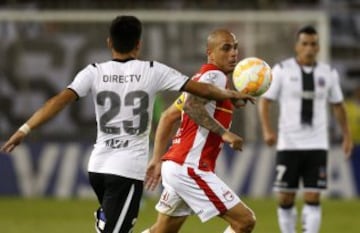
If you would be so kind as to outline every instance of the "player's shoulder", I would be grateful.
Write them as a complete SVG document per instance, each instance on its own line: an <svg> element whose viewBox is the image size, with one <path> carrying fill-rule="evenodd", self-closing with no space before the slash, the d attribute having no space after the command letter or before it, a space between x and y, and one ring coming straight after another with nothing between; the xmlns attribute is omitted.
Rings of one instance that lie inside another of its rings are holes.
<svg viewBox="0 0 360 233"><path fill-rule="evenodd" d="M319 61L318 61L316 65L317 67L320 71L329 72L337 72L336 68L328 63L323 62Z"/></svg>
<svg viewBox="0 0 360 233"><path fill-rule="evenodd" d="M167 65L161 62L154 60L137 60L138 65L146 68L153 69L157 71L167 70L171 68Z"/></svg>
<svg viewBox="0 0 360 233"><path fill-rule="evenodd" d="M206 80L212 83L215 83L218 79L218 81L222 80L226 80L227 78L225 74L220 70L207 70L201 74L201 80Z"/></svg>
<svg viewBox="0 0 360 233"><path fill-rule="evenodd" d="M142 60L137 59L133 60L134 64L148 67L149 68L153 68L158 66L162 63L152 60Z"/></svg>
<svg viewBox="0 0 360 233"><path fill-rule="evenodd" d="M279 62L274 65L273 69L283 70L287 70L286 69L294 67L296 64L296 63L295 59L291 57L292 58L288 58L283 60Z"/></svg>
<svg viewBox="0 0 360 233"><path fill-rule="evenodd" d="M92 73L96 73L98 71L99 65L98 63L93 63L89 64L82 68L83 69L79 72Z"/></svg>

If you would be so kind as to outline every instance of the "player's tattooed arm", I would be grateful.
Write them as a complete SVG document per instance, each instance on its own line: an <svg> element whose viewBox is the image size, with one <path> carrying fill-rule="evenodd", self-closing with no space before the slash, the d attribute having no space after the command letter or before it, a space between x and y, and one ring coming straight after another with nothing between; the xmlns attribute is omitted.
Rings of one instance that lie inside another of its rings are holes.
<svg viewBox="0 0 360 233"><path fill-rule="evenodd" d="M188 94L188 95L184 104L184 109L183 107L184 112L188 114L191 119L197 124L221 136L226 132L226 129L216 120L209 115L205 108L205 104L209 101L208 100L194 95Z"/></svg>

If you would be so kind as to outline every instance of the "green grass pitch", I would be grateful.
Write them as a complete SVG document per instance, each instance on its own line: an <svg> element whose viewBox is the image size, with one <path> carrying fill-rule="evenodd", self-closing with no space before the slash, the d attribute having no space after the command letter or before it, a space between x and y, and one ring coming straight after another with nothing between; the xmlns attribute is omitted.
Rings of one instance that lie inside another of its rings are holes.
<svg viewBox="0 0 360 233"><path fill-rule="evenodd" d="M93 216L93 212L97 207L97 201L90 199L30 199L10 198L0 197L0 232L10 233L84 233L95 232L93 227L94 223ZM360 199L346 200L339 200L325 199L323 202L323 221L321 233L338 233L342 232L351 233L360 233ZM255 199L245 198L244 201L255 211L257 218L257 224L254 233L278 233L276 214L276 204L274 199ZM226 226L225 222L218 217L204 224L199 221L197 217L191 216L185 224L181 232L184 233L222 233ZM133 232L138 233L156 220L156 213L154 209L155 200L144 199L138 221ZM298 232L301 232L299 228Z"/></svg>

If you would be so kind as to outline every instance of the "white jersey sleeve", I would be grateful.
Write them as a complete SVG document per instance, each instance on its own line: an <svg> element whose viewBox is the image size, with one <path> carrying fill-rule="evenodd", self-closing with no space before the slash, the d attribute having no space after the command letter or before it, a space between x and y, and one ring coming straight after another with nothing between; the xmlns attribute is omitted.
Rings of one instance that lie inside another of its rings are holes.
<svg viewBox="0 0 360 233"><path fill-rule="evenodd" d="M76 92L79 97L83 97L87 95L90 91L94 80L95 79L97 70L96 69L93 65L88 65L87 67L82 70L77 74L72 82L68 87L69 88Z"/></svg>
<svg viewBox="0 0 360 233"><path fill-rule="evenodd" d="M276 100L279 98L281 89L281 84L283 68L282 69L281 65L278 64L274 66L272 70L272 82L269 88L262 96L263 97L267 99Z"/></svg>
<svg viewBox="0 0 360 233"><path fill-rule="evenodd" d="M156 80L156 86L160 88L158 89L165 90L170 90L181 91L185 84L189 81L189 77L186 76L176 70L165 65L161 63L153 61L156 74L154 75L158 77Z"/></svg>
<svg viewBox="0 0 360 233"><path fill-rule="evenodd" d="M331 86L329 90L328 101L331 103L338 103L343 101L343 96L342 91L340 85L338 72L335 70L334 69L331 73L332 77L333 77Z"/></svg>

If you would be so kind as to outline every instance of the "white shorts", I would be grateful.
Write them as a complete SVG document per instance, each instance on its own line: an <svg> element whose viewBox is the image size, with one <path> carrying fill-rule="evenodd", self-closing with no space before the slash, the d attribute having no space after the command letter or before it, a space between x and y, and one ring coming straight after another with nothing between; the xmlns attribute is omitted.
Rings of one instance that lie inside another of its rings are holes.
<svg viewBox="0 0 360 233"><path fill-rule="evenodd" d="M214 217L224 213L229 209L233 207L241 201L239 197L214 173L200 170L196 168L189 167L185 165L180 165L172 161L165 161L162 165L162 183L164 188L159 201L156 206L156 210L161 213L171 216L187 216L196 213L202 222L204 222Z"/></svg>

